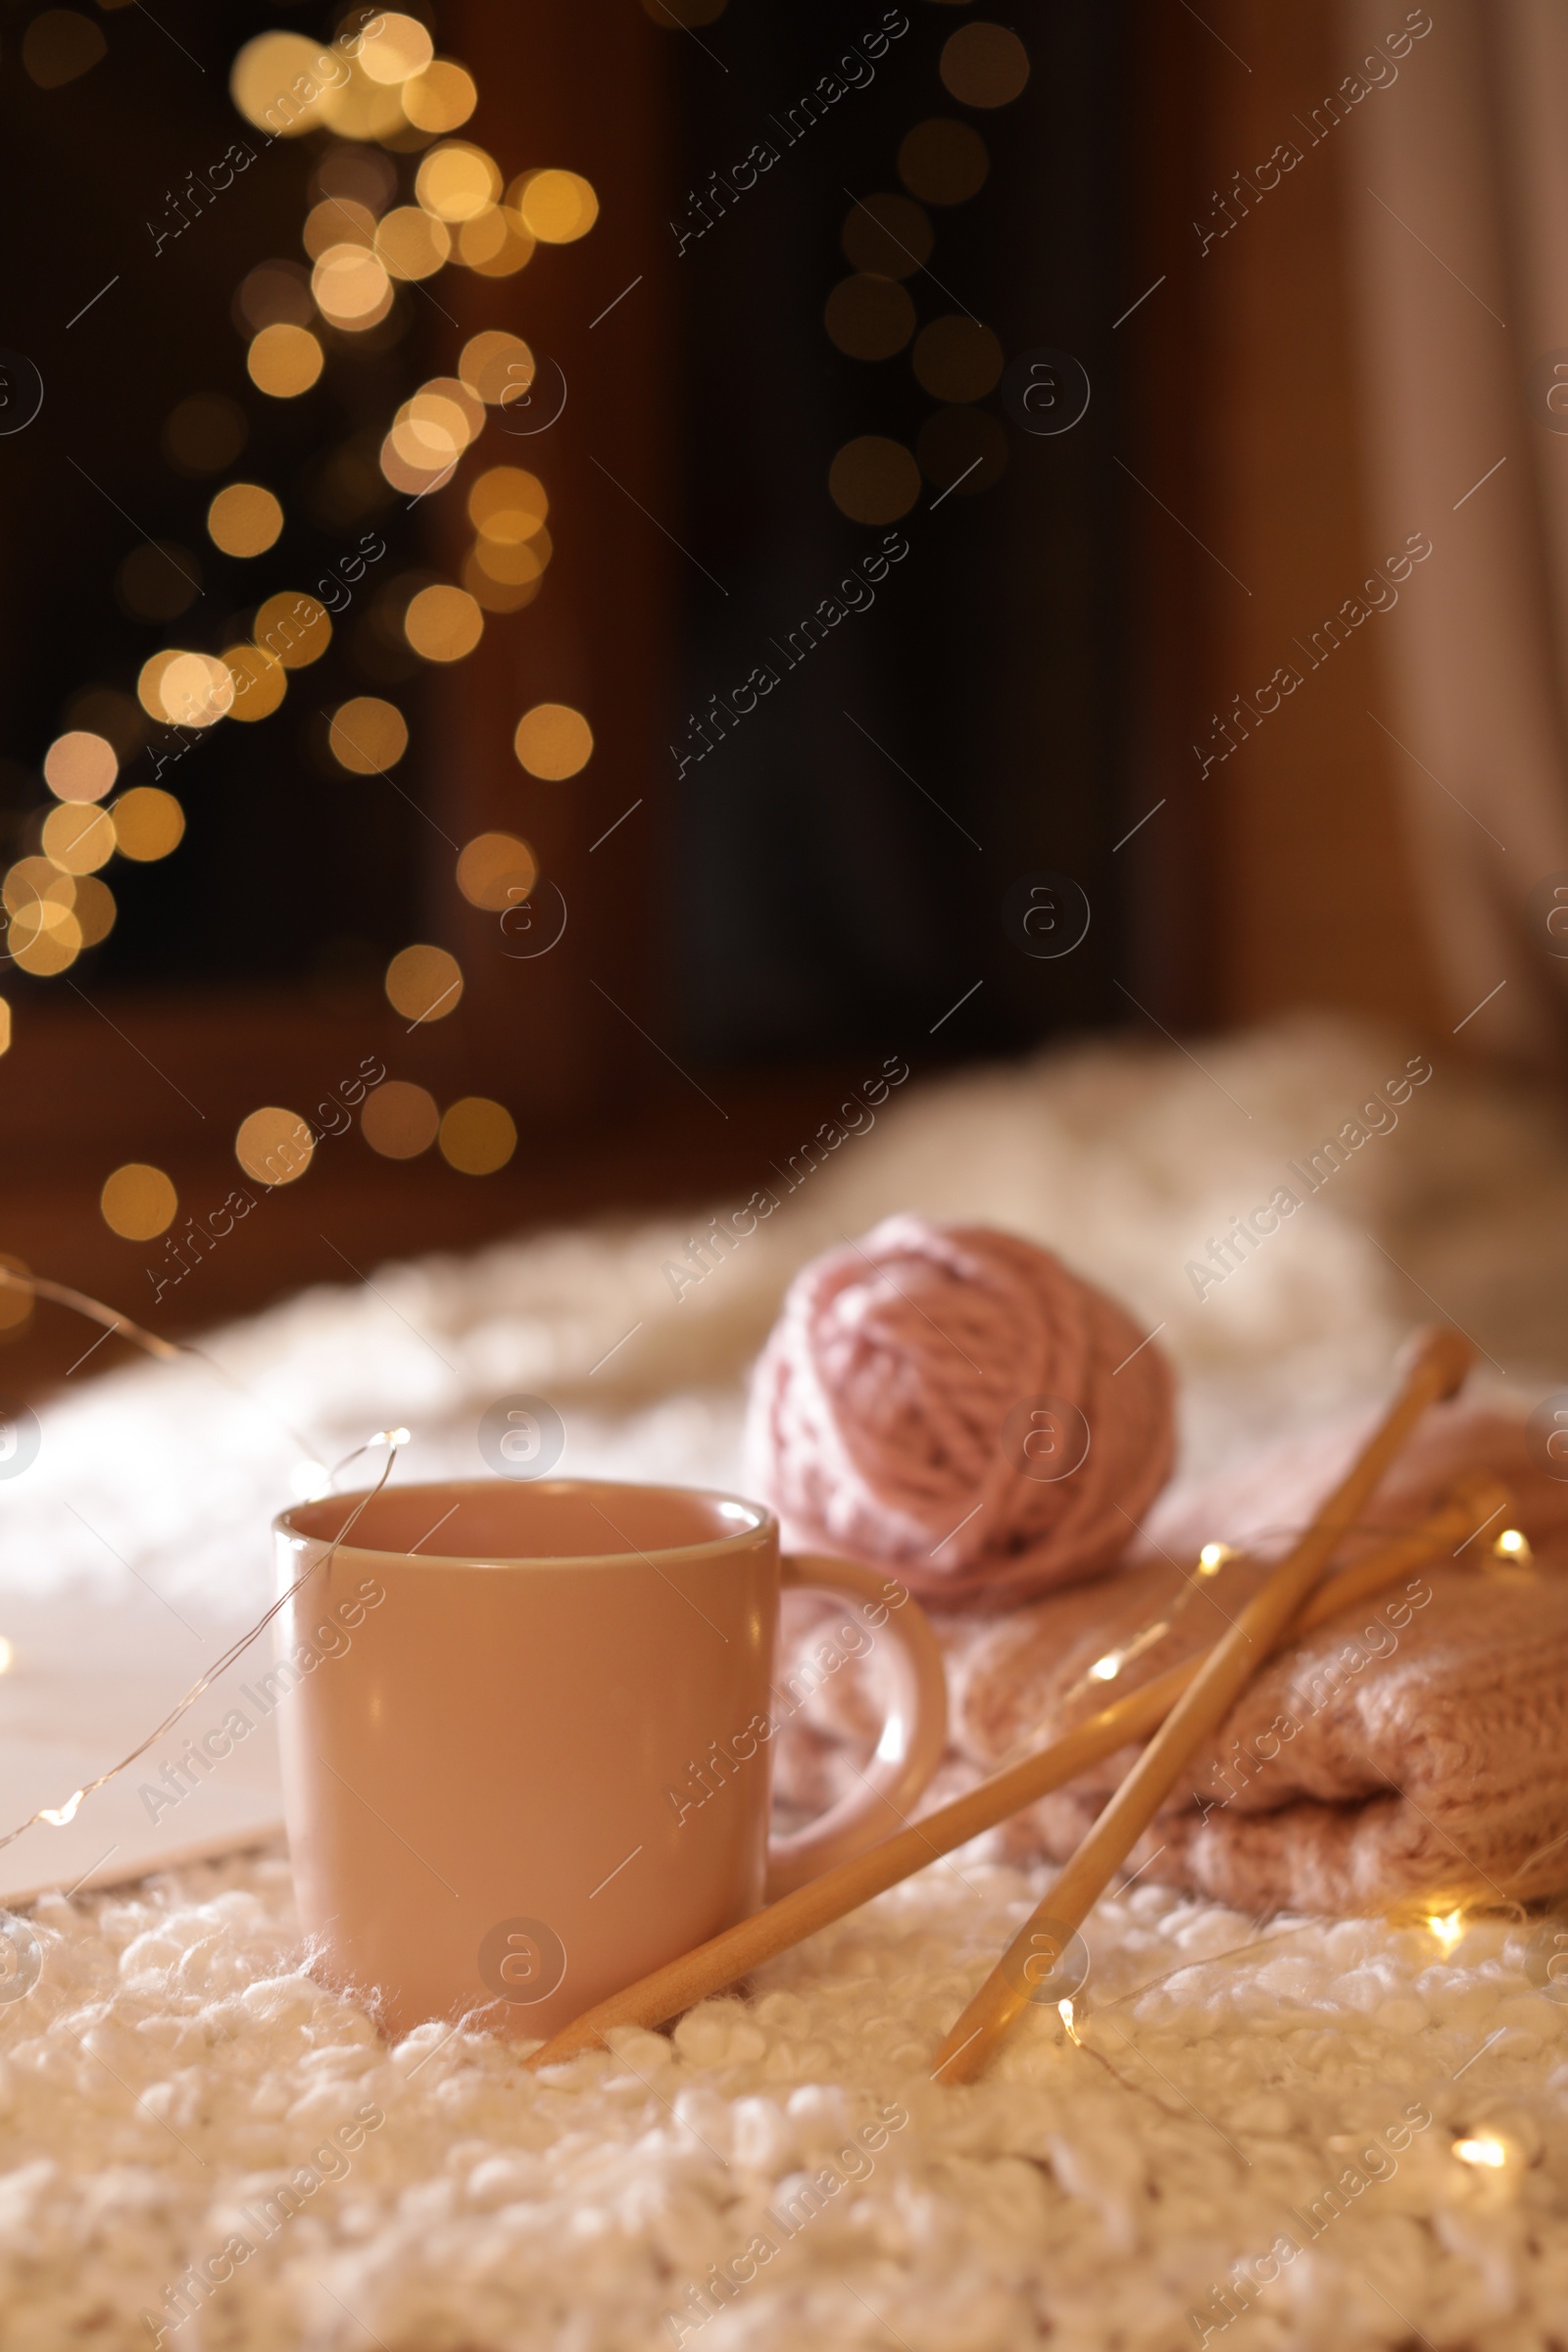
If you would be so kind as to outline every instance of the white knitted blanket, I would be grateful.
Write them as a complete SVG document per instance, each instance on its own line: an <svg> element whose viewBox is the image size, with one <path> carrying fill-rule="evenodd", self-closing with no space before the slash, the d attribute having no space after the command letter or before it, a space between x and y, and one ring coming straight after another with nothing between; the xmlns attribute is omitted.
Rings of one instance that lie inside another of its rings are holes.
<svg viewBox="0 0 1568 2352"><path fill-rule="evenodd" d="M1047 2337L1065 2348L1411 2344L1515 2352L1561 2343L1568 2305L1568 2004L1556 1998L1540 1922L1250 1922L1138 1886L1102 1907L1074 2029L1041 2007L981 2085L947 2092L926 2080L935 2044L1044 1883L998 1865L977 1844L766 1968L750 1991L540 2079L485 2035L428 2026L396 2046L306 1974L282 1851L250 1852L103 1893L44 1896L0 1948L0 2333L6 2352L90 2346L311 2347L321 2352L615 2352L699 2341L706 2352L842 2346L1002 2352ZM898 1096L699 1284L661 1271L702 1228L602 1228L375 1273L374 1287L315 1292L212 1343L222 1362L327 1458L394 1420L415 1430L409 1475L478 1469L477 1416L500 1394L542 1391L566 1420L565 1470L734 1480L741 1379L790 1271L811 1250L898 1207L998 1220L1059 1248L1162 1331L1184 1376L1186 1467L1201 1471L1268 1434L1375 1396L1424 1289L1496 1358L1498 1391L1530 1405L1568 1354L1568 1153L1541 1112L1444 1064L1258 1253L1203 1295L1183 1268L1347 1121L1413 1049L1368 1035L1298 1029L1205 1048L1202 1062L1099 1048ZM147 1366L47 1408L38 1462L0 1491L0 1612L72 1599L83 1621L147 1584L200 1635L270 1596L266 1519L286 1495L296 1448L199 1366Z"/></svg>

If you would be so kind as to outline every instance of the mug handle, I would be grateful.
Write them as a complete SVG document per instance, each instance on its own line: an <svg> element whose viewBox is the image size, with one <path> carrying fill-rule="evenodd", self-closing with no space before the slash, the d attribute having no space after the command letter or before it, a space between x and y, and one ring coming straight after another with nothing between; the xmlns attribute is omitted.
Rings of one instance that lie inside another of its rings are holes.
<svg viewBox="0 0 1568 2352"><path fill-rule="evenodd" d="M908 1809L926 1788L945 1752L948 1729L948 1689L944 1656L927 1617L908 1592L895 1610L889 1608L889 1592L902 1590L895 1578L842 1559L813 1555L786 1556L780 1560L780 1590L818 1590L887 1610L880 1632L893 1637L894 1694L872 1758L859 1786L805 1829L769 1839L765 1898L769 1903L906 1826Z"/></svg>

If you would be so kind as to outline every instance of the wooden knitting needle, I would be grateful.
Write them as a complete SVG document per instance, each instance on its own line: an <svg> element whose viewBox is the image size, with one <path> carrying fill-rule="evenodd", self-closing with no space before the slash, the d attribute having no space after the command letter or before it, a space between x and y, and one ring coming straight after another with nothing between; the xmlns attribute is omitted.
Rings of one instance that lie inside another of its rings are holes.
<svg viewBox="0 0 1568 2352"><path fill-rule="evenodd" d="M987 1779L981 1786L809 1883L582 2014L524 2062L531 2068L559 2063L602 2043L606 2031L617 2025L657 2026L674 2017L1067 1782L1117 1749L1152 1733L1200 1670L1200 1652L1096 1713L1056 1741ZM1276 1646L1351 1606L1441 1550L1461 1543L1509 1508L1508 1491L1489 1478L1474 1475L1458 1483L1449 1501L1417 1527L1383 1540L1351 1568L1323 1583Z"/></svg>
<svg viewBox="0 0 1568 2352"><path fill-rule="evenodd" d="M1078 1928L1170 1792L1193 1754L1213 1734L1318 1582L1336 1544L1354 1520L1422 1414L1433 1403L1456 1394L1474 1357L1470 1344L1449 1327L1435 1325L1420 1329L1403 1354L1404 1378L1398 1394L1348 1472L1233 1626L1215 1645L1044 1898L946 2037L937 2055L932 2079L951 2084L974 2082L1031 2000L1044 1945L1058 1945Z"/></svg>
<svg viewBox="0 0 1568 2352"><path fill-rule="evenodd" d="M1110 1754L1152 1732L1200 1670L1198 1654L1103 1708L1050 1745L996 1774L975 1788L601 2002L557 2034L525 2062L531 2068L556 2064L602 2044L608 2030L618 2025L658 2026L736 1982L751 1971L1029 1805ZM1462 1543L1510 1507L1507 1491L1479 1475L1460 1482L1449 1500L1418 1527L1385 1539L1353 1567L1327 1581L1282 1639L1281 1643L1368 1596L1437 1553Z"/></svg>

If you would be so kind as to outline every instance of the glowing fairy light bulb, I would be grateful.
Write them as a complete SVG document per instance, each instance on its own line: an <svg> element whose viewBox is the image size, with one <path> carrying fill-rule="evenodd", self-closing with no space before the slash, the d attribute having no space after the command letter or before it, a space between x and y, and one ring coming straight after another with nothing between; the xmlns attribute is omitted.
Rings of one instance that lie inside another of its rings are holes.
<svg viewBox="0 0 1568 2352"><path fill-rule="evenodd" d="M1500 1559L1528 1564L1533 1558L1533 1550L1528 1539L1521 1530L1507 1527L1498 1535L1491 1547L1494 1555Z"/></svg>
<svg viewBox="0 0 1568 2352"><path fill-rule="evenodd" d="M1446 1915L1429 1915L1426 1924L1446 1954L1453 1948L1464 1933L1465 1925L1462 1911L1457 1909Z"/></svg>
<svg viewBox="0 0 1568 2352"><path fill-rule="evenodd" d="M1508 2151L1502 2141L1488 2132L1454 2140L1450 2150L1456 2160L1475 2168L1495 2170L1504 2167L1508 2160Z"/></svg>
<svg viewBox="0 0 1568 2352"><path fill-rule="evenodd" d="M411 1443L411 1432L404 1426L376 1433L368 1443L369 1447L383 1446L400 1447Z"/></svg>
<svg viewBox="0 0 1568 2352"><path fill-rule="evenodd" d="M1118 1650L1106 1654L1093 1663L1088 1670L1088 1679L1102 1683L1106 1683L1115 1678L1124 1662L1125 1652Z"/></svg>
<svg viewBox="0 0 1568 2352"><path fill-rule="evenodd" d="M1222 1543L1208 1543L1201 1547L1199 1558L1199 1573L1205 1577L1212 1576L1228 1561L1236 1556L1234 1548Z"/></svg>
<svg viewBox="0 0 1568 2352"><path fill-rule="evenodd" d="M1082 2038L1076 2027L1073 2000L1068 1996L1057 2003L1058 2012L1068 2036L1075 2046L1082 2047Z"/></svg>
<svg viewBox="0 0 1568 2352"><path fill-rule="evenodd" d="M40 1809L38 1818L52 1826L66 1826L74 1819L85 1793L84 1789L78 1788L62 1807Z"/></svg>

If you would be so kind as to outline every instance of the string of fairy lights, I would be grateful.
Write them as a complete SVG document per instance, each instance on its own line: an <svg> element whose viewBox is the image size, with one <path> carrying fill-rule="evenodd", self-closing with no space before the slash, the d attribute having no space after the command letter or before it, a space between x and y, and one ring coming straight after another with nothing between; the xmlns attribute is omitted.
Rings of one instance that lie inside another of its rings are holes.
<svg viewBox="0 0 1568 2352"><path fill-rule="evenodd" d="M288 403L312 390L341 338L375 329L405 295L450 267L500 279L525 269L539 245L573 244L594 226L598 197L582 174L548 166L507 177L491 153L459 133L479 102L474 76L457 60L437 56L429 30L411 15L357 11L328 45L278 29L252 38L233 59L229 91L239 117L263 141L326 134L301 237L304 259L267 259L248 270L233 301L250 387L266 402ZM334 616L321 596L282 584L258 597L249 633L214 651L171 641L143 662L130 699L106 685L78 692L41 764L50 797L0 878L7 956L19 970L46 981L65 973L115 926L114 860L147 863L174 854L186 830L183 804L164 783L122 785L122 765L152 725L166 744L155 774L219 725L265 723L285 707L295 675L318 662L332 641ZM415 662L449 664L472 654L492 616L514 614L538 597L553 555L548 489L535 471L498 463L473 475L466 495L471 537L457 579L393 583L394 625ZM520 336L488 328L464 344L454 373L421 383L391 416L374 461L385 486L411 502L448 486L496 415L529 396L536 362ZM511 1158L516 1130L505 1105L472 1096L441 1111L424 1088L390 1080L367 1100L361 1126L372 1148L397 1160L435 1144L464 1173L488 1174ZM329 755L348 773L390 773L409 750L409 720L386 693L352 695L329 715ZM237 403L199 392L177 404L165 430L165 453L181 472L229 472L248 434ZM261 564L285 531L284 502L267 483L234 476L214 491L205 522L214 546L230 559ZM486 831L461 847L453 881L469 904L499 912L526 898L539 876L536 856L519 835ZM463 970L447 949L416 941L393 956L383 978L388 1004L412 1025L449 1017L463 998ZM541 703L520 715L513 747L524 772L551 781L579 774L594 751L589 720L567 705ZM317 1141L305 1117L264 1104L242 1122L234 1150L244 1173L266 1186L295 1181L309 1166ZM164 1234L178 1210L174 1187L163 1170L133 1162L107 1178L100 1202L107 1222L128 1240ZM178 614L190 601L177 551L154 543L122 565L122 597L144 617ZM386 549L371 531L336 565L344 583L357 582ZM170 198L166 233L174 233L200 196L188 188ZM12 1004L0 996L0 1054L12 1043Z"/></svg>

